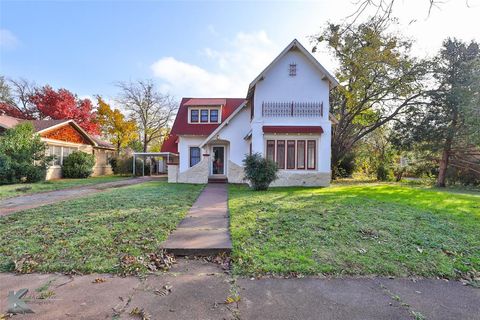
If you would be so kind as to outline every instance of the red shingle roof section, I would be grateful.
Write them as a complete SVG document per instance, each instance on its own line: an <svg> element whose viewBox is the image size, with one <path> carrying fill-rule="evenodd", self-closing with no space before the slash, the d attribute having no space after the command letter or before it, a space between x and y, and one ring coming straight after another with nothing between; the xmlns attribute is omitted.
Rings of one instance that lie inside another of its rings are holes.
<svg viewBox="0 0 480 320"><path fill-rule="evenodd" d="M228 99L218 98L191 98L183 105L190 106L212 106L225 105L227 101L226 100Z"/></svg>
<svg viewBox="0 0 480 320"><path fill-rule="evenodd" d="M221 115L222 123L226 119L239 107L246 101L244 98L183 98L180 105L179 109L169 136L163 143L161 151L166 152L178 153L178 146L177 144L178 136L183 135L192 135L207 136L213 132L220 124L206 124L198 123L192 124L188 123L188 108L191 106L222 105L222 117Z"/></svg>

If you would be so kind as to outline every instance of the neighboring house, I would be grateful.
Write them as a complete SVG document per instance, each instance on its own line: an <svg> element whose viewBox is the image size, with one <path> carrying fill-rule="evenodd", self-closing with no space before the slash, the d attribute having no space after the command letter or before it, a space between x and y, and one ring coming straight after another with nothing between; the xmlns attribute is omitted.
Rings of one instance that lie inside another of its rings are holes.
<svg viewBox="0 0 480 320"><path fill-rule="evenodd" d="M96 163L95 162L93 176L113 174L109 160L115 153L115 149L113 145L90 135L72 120L27 120L19 119L4 115L0 115L0 134L7 129L13 128L18 124L24 122L30 122L34 126L35 130L40 136L42 141L46 143L48 147L46 151L47 155L51 155L55 158L50 164L47 173L46 180L62 178L62 169L63 159L73 152L78 150L95 155Z"/></svg>
<svg viewBox="0 0 480 320"><path fill-rule="evenodd" d="M257 152L277 163L279 168L278 179L271 185L276 186L328 186L331 178L331 122L329 116L329 93L339 82L295 39L282 51L278 57L259 74L249 86L246 98L235 99L227 98L183 98L169 137L162 146L162 152L175 155L168 165L168 182L205 183L210 180L221 179L233 183L242 183L244 176L242 161L247 153Z"/></svg>

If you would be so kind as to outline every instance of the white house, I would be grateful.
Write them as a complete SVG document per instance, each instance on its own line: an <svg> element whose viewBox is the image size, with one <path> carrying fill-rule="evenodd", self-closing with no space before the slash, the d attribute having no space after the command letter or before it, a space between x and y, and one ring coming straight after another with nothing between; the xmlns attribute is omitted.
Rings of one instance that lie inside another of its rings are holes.
<svg viewBox="0 0 480 320"><path fill-rule="evenodd" d="M330 166L331 156L331 122L329 116L329 91L339 83L297 40L293 40L252 82L249 86L246 98L235 99L229 98L183 98L170 135L162 147L162 152L167 152L174 155L168 165L168 181L173 182L204 183L210 180L222 180L234 183L243 183L243 172L242 161L247 153L258 152L277 163L279 168L279 179L274 182L272 186L325 186L329 184L331 176Z"/></svg>

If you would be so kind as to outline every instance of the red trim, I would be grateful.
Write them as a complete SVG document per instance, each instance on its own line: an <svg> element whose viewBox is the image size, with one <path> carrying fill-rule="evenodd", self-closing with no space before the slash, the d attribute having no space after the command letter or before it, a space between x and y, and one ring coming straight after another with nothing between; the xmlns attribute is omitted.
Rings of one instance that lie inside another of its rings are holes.
<svg viewBox="0 0 480 320"><path fill-rule="evenodd" d="M305 140L297 140L297 154L296 161L297 169L300 169L305 170L306 164L306 144ZM299 148L298 145L301 141L303 144L303 166L299 166L298 156L298 152Z"/></svg>
<svg viewBox="0 0 480 320"><path fill-rule="evenodd" d="M286 155L286 145L285 140L277 140L276 143L276 159L277 165L279 169L285 169ZM279 143L282 142L283 142L283 162L282 166L280 166L279 161Z"/></svg>
<svg viewBox="0 0 480 320"><path fill-rule="evenodd" d="M307 164L307 170L315 170L316 168L316 140L308 140L307 143L307 160L306 158ZM308 151L310 142L313 142L313 147L314 153L313 151L314 161L314 165L313 167L309 167L308 162Z"/></svg>
<svg viewBox="0 0 480 320"><path fill-rule="evenodd" d="M295 140L287 140L286 147L286 168L289 169L295 169L296 163L296 145ZM290 144L293 143L293 167L289 167L288 158L289 160L289 144Z"/></svg>
<svg viewBox="0 0 480 320"><path fill-rule="evenodd" d="M263 132L266 133L312 133L321 134L324 132L321 126L263 126Z"/></svg>

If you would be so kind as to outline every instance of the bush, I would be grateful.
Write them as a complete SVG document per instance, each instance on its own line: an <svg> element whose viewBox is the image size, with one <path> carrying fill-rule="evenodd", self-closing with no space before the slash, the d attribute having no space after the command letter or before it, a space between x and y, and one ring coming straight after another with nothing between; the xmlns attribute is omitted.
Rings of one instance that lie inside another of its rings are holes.
<svg viewBox="0 0 480 320"><path fill-rule="evenodd" d="M31 123L21 123L13 128L6 130L4 135L0 137L0 184L9 184L21 182L37 182L45 179L46 171L46 163L49 158L45 154L46 144L41 141L40 137L35 131Z"/></svg>
<svg viewBox="0 0 480 320"><path fill-rule="evenodd" d="M376 174L377 180L382 181L386 181L390 180L391 176L390 171L384 164L379 164L378 168L377 166Z"/></svg>
<svg viewBox="0 0 480 320"><path fill-rule="evenodd" d="M88 178L93 172L93 167L95 164L95 156L92 154L88 154L84 152L80 151L74 151L68 156L63 160L62 173L65 178Z"/></svg>
<svg viewBox="0 0 480 320"><path fill-rule="evenodd" d="M110 161L114 174L125 175L131 175L133 167L132 166L133 161L133 157L126 158L112 158ZM141 159L136 158L135 169L136 176L143 176L143 165ZM145 175L150 175L150 165L145 162Z"/></svg>
<svg viewBox="0 0 480 320"><path fill-rule="evenodd" d="M333 168L334 177L345 178L353 177L352 176L355 169L355 154L353 153L348 153L338 164L338 165Z"/></svg>
<svg viewBox="0 0 480 320"><path fill-rule="evenodd" d="M273 181L277 179L278 168L275 162L262 157L260 153L255 153L251 155L247 155L243 161L245 168L245 179L250 180L251 185L254 190L267 190L269 186Z"/></svg>

